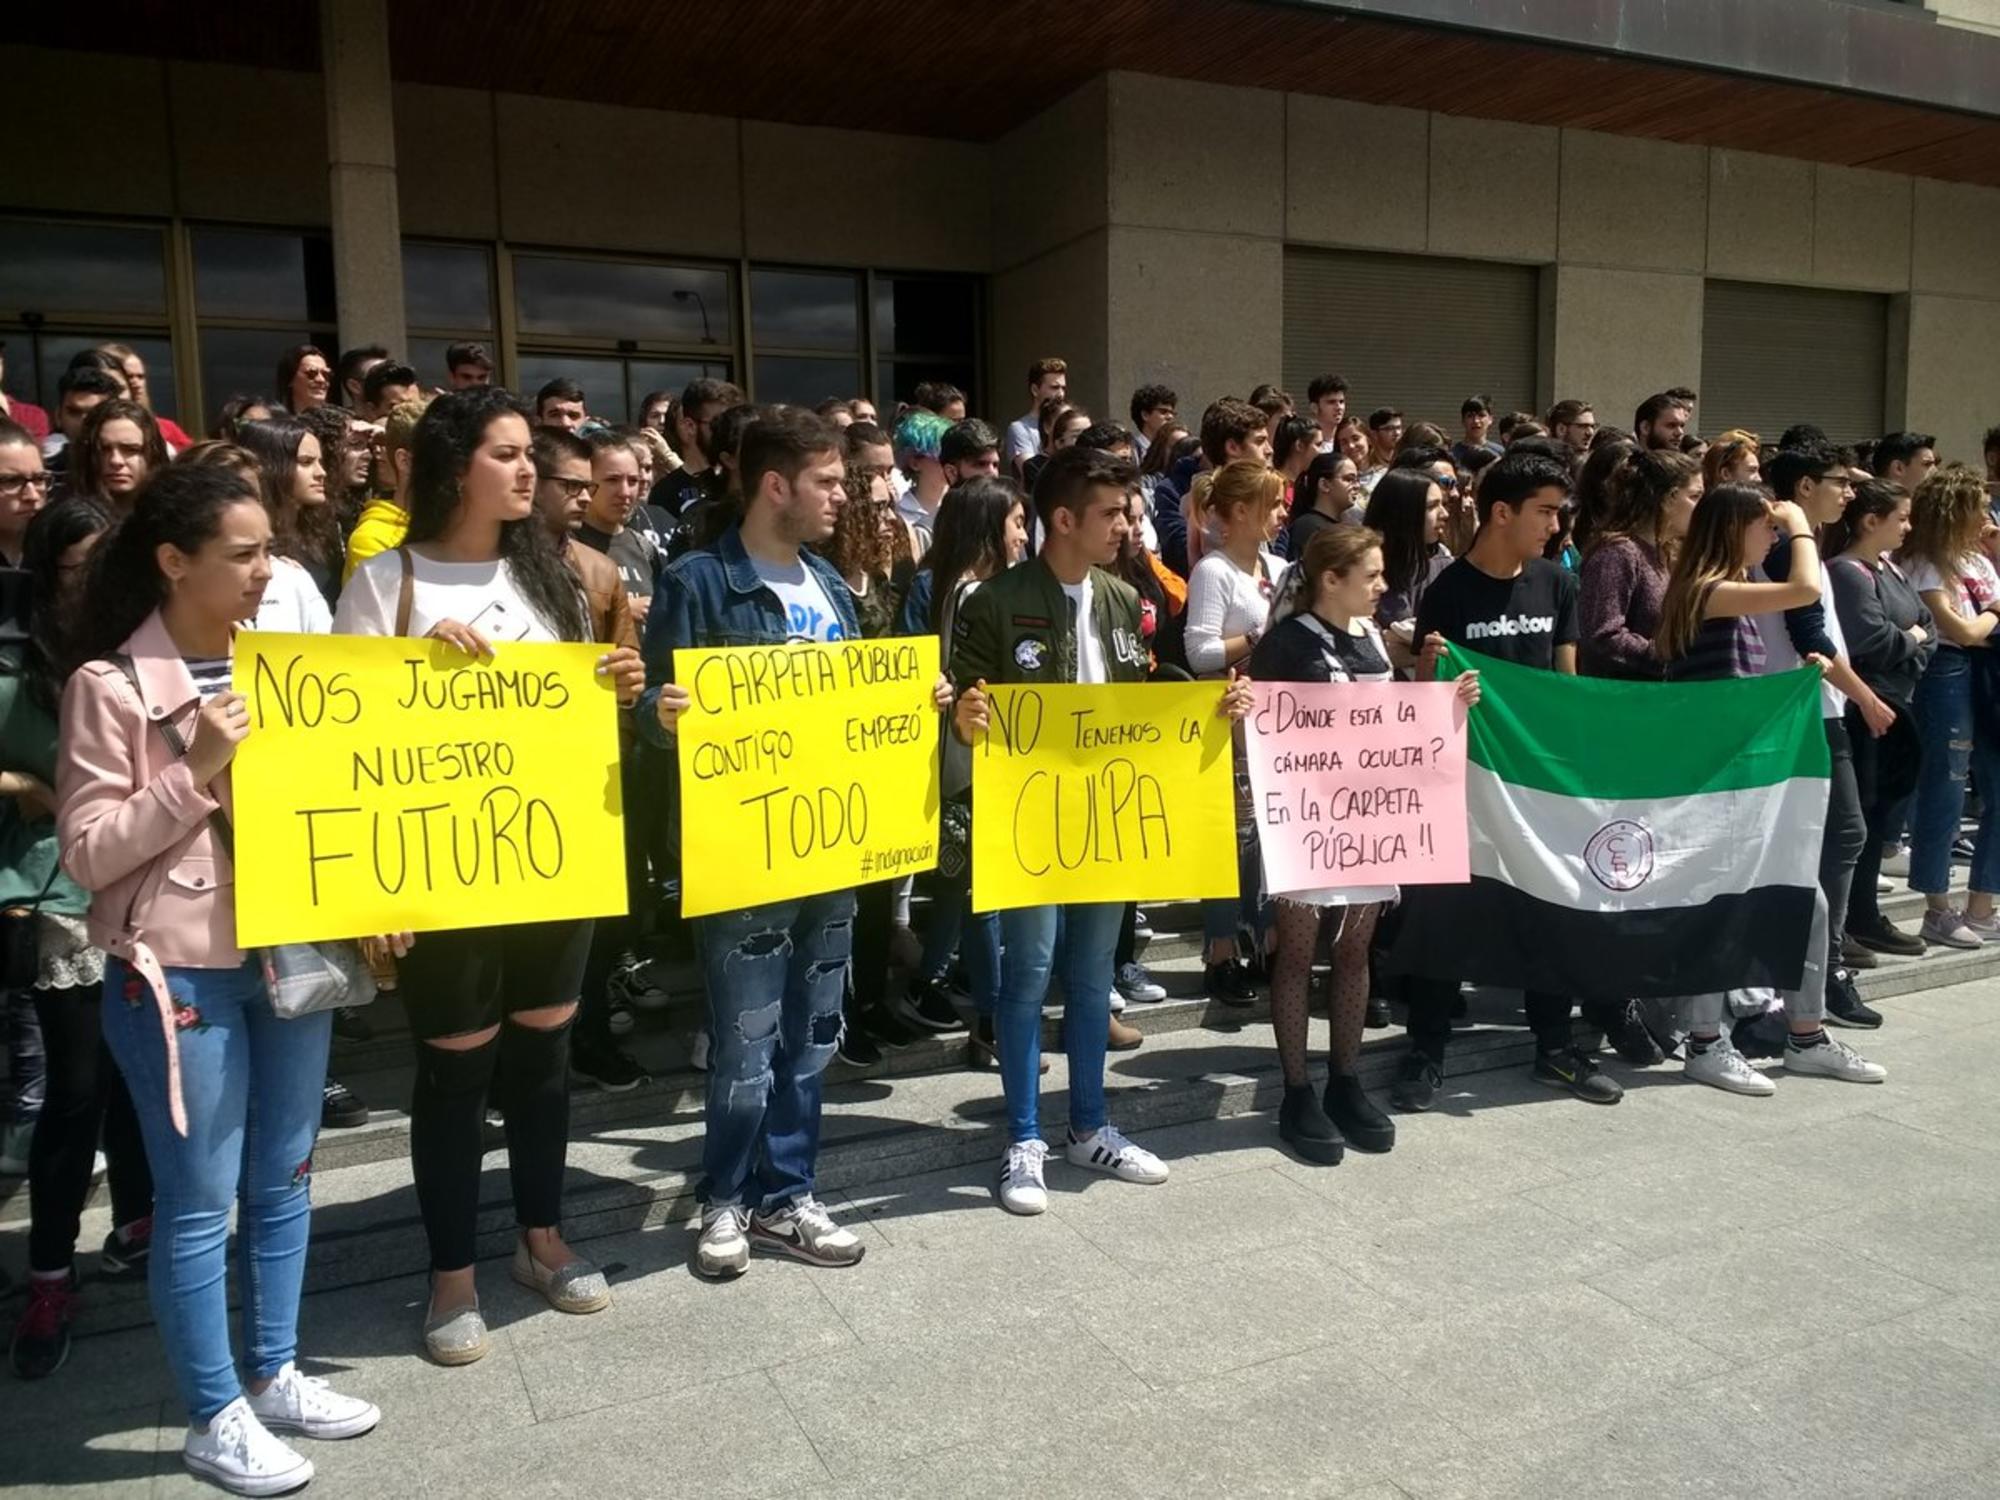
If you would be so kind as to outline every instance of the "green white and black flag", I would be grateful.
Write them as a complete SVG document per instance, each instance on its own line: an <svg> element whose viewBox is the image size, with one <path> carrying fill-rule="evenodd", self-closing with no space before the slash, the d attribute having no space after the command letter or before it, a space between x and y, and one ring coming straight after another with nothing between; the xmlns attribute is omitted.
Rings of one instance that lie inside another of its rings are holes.
<svg viewBox="0 0 2000 1500"><path fill-rule="evenodd" d="M1479 670L1483 695L1468 721L1469 884L1408 890L1390 964L1392 971L1605 999L1696 994L1754 986L1790 989L1799 985L1808 940L1828 796L1829 754L1821 722L1819 673L1809 670L1719 682L1656 684L1579 678L1527 668L1448 646L1441 675Z"/></svg>

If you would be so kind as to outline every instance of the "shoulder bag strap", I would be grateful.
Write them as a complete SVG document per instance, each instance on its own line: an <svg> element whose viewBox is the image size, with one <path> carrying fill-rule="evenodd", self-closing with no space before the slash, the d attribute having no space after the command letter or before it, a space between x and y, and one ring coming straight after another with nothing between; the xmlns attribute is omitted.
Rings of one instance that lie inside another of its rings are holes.
<svg viewBox="0 0 2000 1500"><path fill-rule="evenodd" d="M414 576L411 555L407 545L399 545L396 550L400 565L400 578L398 596L395 635L408 636L413 608Z"/></svg>
<svg viewBox="0 0 2000 1500"><path fill-rule="evenodd" d="M219 804L207 815L211 828L226 854L233 860L233 825ZM153 721L175 759L184 760L188 752L187 742L175 725L164 717ZM135 668L130 657L121 653L110 658L124 674L136 693L140 691Z"/></svg>

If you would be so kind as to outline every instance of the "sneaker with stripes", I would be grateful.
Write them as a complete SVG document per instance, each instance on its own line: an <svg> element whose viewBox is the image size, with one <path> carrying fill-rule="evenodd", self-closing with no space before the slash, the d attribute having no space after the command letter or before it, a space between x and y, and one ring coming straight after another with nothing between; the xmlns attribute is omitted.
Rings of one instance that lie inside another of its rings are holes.
<svg viewBox="0 0 2000 1500"><path fill-rule="evenodd" d="M1044 1177L1044 1164L1048 1151L1047 1143L1039 1138L1010 1144L1003 1158L998 1183L998 1201L1007 1211L1020 1215L1037 1215L1047 1209L1047 1195Z"/></svg>
<svg viewBox="0 0 2000 1500"><path fill-rule="evenodd" d="M1079 1139L1072 1129L1067 1136L1066 1156L1070 1164L1108 1173L1134 1183L1155 1184L1166 1182L1169 1174L1167 1166L1156 1156L1133 1143L1114 1127L1107 1124L1087 1138Z"/></svg>

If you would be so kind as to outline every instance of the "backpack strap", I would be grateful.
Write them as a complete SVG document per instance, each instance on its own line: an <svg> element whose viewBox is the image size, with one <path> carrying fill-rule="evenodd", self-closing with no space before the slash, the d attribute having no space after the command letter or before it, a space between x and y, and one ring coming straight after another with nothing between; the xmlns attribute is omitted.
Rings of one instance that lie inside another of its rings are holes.
<svg viewBox="0 0 2000 1500"><path fill-rule="evenodd" d="M414 577L412 559L407 545L400 545L395 549L400 563L400 574L395 633L399 637L408 635L413 609Z"/></svg>

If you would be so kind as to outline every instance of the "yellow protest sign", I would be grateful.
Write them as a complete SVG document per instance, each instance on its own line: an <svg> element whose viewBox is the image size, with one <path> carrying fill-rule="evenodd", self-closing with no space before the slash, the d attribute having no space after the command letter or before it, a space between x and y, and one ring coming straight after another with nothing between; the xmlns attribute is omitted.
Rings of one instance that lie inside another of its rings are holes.
<svg viewBox="0 0 2000 1500"><path fill-rule="evenodd" d="M439 643L407 639L245 632L237 635L233 687L248 700L252 729L233 761L237 933L244 946L622 914L626 908L617 714L613 687L594 668L604 649L596 645L505 643L490 661L477 661Z"/></svg>
<svg viewBox="0 0 2000 1500"><path fill-rule="evenodd" d="M691 701L677 728L682 830L682 912L695 916L842 890L934 867L937 853L939 719L934 700L940 642L928 636L717 649L684 649L674 652L674 679L688 688Z"/></svg>
<svg viewBox="0 0 2000 1500"><path fill-rule="evenodd" d="M1218 712L1223 689L1219 683L991 687L990 729L973 751L973 909L983 911L1035 905L1234 896L1238 888L1230 722Z"/></svg>

